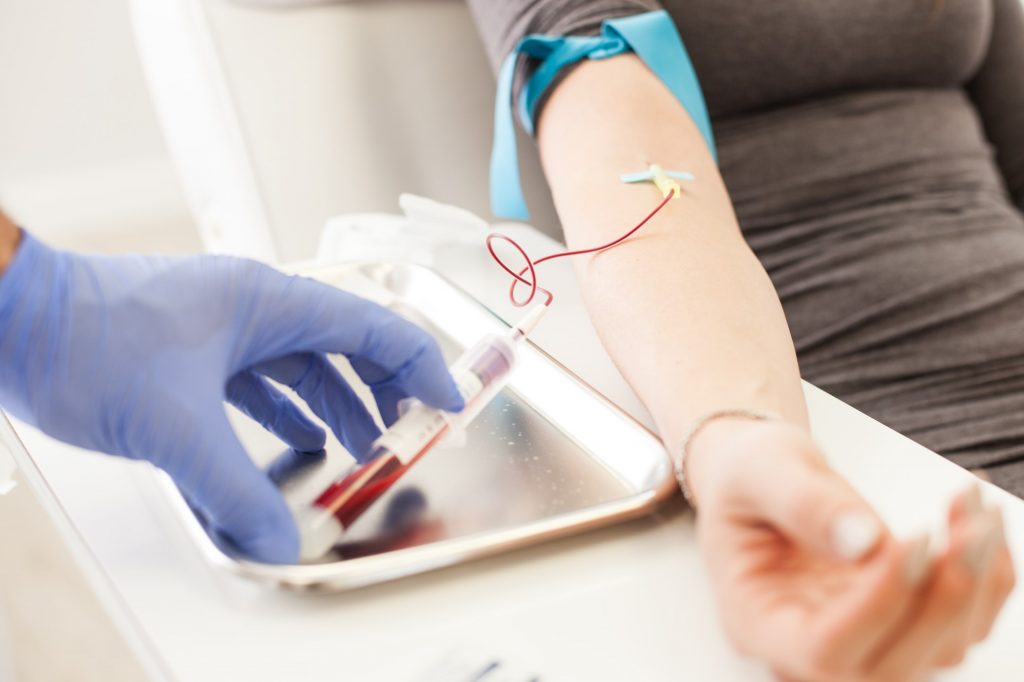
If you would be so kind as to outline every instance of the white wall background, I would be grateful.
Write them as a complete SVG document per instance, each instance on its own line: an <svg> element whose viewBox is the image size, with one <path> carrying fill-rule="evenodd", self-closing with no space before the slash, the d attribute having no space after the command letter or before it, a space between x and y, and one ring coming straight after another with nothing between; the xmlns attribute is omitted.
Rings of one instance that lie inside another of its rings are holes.
<svg viewBox="0 0 1024 682"><path fill-rule="evenodd" d="M133 43L126 0L0 0L0 201L25 227L62 246L118 251L141 250L178 251L199 250L200 244L171 166L148 97Z"/></svg>
<svg viewBox="0 0 1024 682"><path fill-rule="evenodd" d="M88 250L185 252L199 250L200 243L167 156L138 66L128 18L127 0L0 0L0 204L25 226L52 244ZM5 544L0 567L0 681L37 682L66 679L112 682L140 682L144 676L25 482L0 499L0 534Z"/></svg>

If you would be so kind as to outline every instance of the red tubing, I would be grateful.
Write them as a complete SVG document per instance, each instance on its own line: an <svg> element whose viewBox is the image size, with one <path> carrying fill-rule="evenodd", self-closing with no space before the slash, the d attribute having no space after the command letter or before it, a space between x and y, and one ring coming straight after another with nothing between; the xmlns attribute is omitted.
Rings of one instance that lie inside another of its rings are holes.
<svg viewBox="0 0 1024 682"><path fill-rule="evenodd" d="M614 247L632 236L661 211L674 196L671 192L645 217L635 226L617 239L603 245L591 248L550 254L534 261L520 244L507 235L499 233L491 233L486 240L487 249L496 263L513 278L509 293L510 302L517 307L523 307L530 304L539 291L548 297L544 305L550 305L554 297L551 292L539 286L536 274L536 266L557 258L595 253ZM511 269L497 254L493 244L494 240L502 240L513 246L522 256L527 265L517 273ZM530 287L527 297L521 301L516 298L516 287L523 283ZM522 276L529 271L529 279Z"/></svg>

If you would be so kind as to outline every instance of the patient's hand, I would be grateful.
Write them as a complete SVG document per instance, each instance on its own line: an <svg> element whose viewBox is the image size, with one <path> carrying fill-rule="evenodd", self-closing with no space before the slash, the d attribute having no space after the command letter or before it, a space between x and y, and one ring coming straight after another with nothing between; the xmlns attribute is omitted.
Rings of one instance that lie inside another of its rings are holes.
<svg viewBox="0 0 1024 682"><path fill-rule="evenodd" d="M969 647L988 633L1015 581L998 511L983 509L976 488L957 497L949 512L950 541L948 550L932 558L924 538L906 543L895 540L863 499L827 465L805 430L784 423L722 420L709 424L692 443L688 470L699 508L698 527L700 543L710 569L725 628L740 651L766 661L783 679L906 682L920 679L934 669L960 663Z"/></svg>

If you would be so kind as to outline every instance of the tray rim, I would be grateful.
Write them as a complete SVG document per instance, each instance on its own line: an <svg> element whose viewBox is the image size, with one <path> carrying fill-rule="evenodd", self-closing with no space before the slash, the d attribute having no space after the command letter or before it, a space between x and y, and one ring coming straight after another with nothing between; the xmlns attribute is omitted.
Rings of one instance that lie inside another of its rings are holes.
<svg viewBox="0 0 1024 682"><path fill-rule="evenodd" d="M393 581L587 532L653 514L678 492L670 457L655 433L542 348L527 338L532 349L557 369L596 397L603 407L612 411L657 443L664 456L664 474L655 485L623 497L502 529L485 530L467 535L364 557L320 564L273 565L233 558L220 550L209 537L168 475L155 467L153 472L191 540L209 564L229 574L286 591L305 593L338 593ZM368 267L386 267L418 270L438 279L503 325L510 326L500 315L443 274L428 266L413 262L352 260L312 266L306 264L287 269L289 273L322 281L330 273ZM375 563L386 567L396 562L400 565L389 570L375 571Z"/></svg>

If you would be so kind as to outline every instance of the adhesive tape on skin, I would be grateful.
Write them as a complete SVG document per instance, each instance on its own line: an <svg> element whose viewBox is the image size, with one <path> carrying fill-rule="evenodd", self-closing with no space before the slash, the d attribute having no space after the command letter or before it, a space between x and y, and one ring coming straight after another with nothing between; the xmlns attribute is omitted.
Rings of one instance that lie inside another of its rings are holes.
<svg viewBox="0 0 1024 682"><path fill-rule="evenodd" d="M634 173L628 173L620 175L620 181L624 183L631 183L648 182L652 180L653 176L649 166L648 170ZM692 173L677 171L664 171L665 175L676 180L693 182L697 179Z"/></svg>
<svg viewBox="0 0 1024 682"><path fill-rule="evenodd" d="M682 188L677 180L694 181L695 177L691 172L667 171L657 164L651 164L646 171L620 175L620 181L626 183L653 182L662 193L663 199L671 194L678 199L682 194Z"/></svg>

